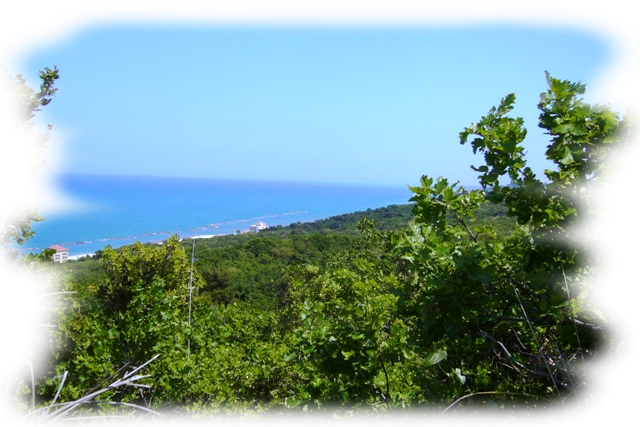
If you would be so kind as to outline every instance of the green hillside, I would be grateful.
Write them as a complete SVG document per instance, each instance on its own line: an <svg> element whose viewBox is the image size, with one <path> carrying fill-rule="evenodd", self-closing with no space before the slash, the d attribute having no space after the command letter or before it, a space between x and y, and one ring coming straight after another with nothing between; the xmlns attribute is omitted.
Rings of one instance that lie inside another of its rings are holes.
<svg viewBox="0 0 640 427"><path fill-rule="evenodd" d="M608 109L583 103L584 85L547 77L549 88L540 98L540 125L551 139L545 156L553 165L541 180L527 165L523 144L526 134L522 119L510 117L516 96L508 95L477 122L463 129L459 140L485 159L475 170L483 190L464 191L444 178L421 177L409 205L396 205L248 234L179 241L175 235L160 245L136 244L115 250L107 246L93 258L58 265L36 257L23 262L53 274L58 324L48 332L47 353L34 373L36 405L44 410L54 400L71 403L107 386L100 398L110 405L87 405L83 416L154 410L197 417L215 414L259 414L328 413L337 416L384 413L396 415L430 410L437 414L463 414L488 408L518 418L549 409L589 403L590 366L603 354L615 348L616 341L588 294L596 266L588 243L575 233L577 223L592 214L592 184L606 173L607 157L625 145L630 132L627 122ZM108 387L140 365L146 376L137 383ZM26 379L14 398L27 402L31 396L31 382Z"/></svg>

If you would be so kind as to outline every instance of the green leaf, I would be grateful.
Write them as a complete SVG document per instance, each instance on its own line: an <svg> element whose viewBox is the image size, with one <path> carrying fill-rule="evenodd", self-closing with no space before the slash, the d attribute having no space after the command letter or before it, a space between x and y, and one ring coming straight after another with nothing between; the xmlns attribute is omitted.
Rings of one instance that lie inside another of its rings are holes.
<svg viewBox="0 0 640 427"><path fill-rule="evenodd" d="M447 357L447 352L444 350L439 350L428 355L425 362L426 366L431 366L436 364L443 360Z"/></svg>
<svg viewBox="0 0 640 427"><path fill-rule="evenodd" d="M347 360L352 357L355 353L355 351L351 350L353 351L341 351L342 355L343 355L345 360Z"/></svg>
<svg viewBox="0 0 640 427"><path fill-rule="evenodd" d="M571 151L568 147L564 147L563 154L561 158L558 161L560 164L567 165L574 163L574 159L573 155Z"/></svg>

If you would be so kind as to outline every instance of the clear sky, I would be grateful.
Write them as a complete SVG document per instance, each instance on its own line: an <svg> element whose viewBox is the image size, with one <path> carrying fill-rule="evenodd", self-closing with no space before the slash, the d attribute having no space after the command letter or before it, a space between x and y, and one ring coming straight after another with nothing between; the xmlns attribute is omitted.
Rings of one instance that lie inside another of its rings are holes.
<svg viewBox="0 0 640 427"><path fill-rule="evenodd" d="M546 164L542 158L547 141L537 126L537 102L540 93L546 89L545 69L555 77L591 84L611 59L612 47L594 33L552 27L478 24L471 26L388 25L294 26L279 25L147 25L131 23L89 26L56 43L22 54L20 70L35 86L39 68L56 65L60 70L59 91L53 102L43 110L39 119L54 124L55 143L62 148L60 171L70 172L407 185L417 183L421 175L443 176L466 185L478 184L470 165L483 161L473 156L470 147L459 145L458 132L485 114L509 92L517 95L515 114L524 117L529 133L527 148L533 170L541 174Z"/></svg>

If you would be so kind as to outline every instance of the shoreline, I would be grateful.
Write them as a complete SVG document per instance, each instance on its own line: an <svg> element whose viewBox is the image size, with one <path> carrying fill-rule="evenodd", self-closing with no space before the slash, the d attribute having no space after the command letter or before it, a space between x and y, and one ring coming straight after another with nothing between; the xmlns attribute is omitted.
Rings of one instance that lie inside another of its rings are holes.
<svg viewBox="0 0 640 427"><path fill-rule="evenodd" d="M209 239L217 237L232 235L236 235L238 233L224 233L220 234L198 235L188 236L182 237L177 233L174 234L178 234L179 240L182 241L185 239ZM91 253L85 253L72 255L68 256L68 260L78 261L81 258L96 256L96 251ZM151 241L141 242L139 239L134 242L147 243L155 243L159 245L163 244L165 240L159 241ZM35 248L25 248L24 251L29 250L31 251L35 249L42 250ZM241 232L243 233L241 234L250 233L249 229ZM127 246L134 243L123 244L122 246Z"/></svg>
<svg viewBox="0 0 640 427"><path fill-rule="evenodd" d="M145 235L140 235L145 237L156 236L159 234L168 234L177 235L180 242L186 239L209 239L217 237L242 234L257 234L259 231L252 232L249 228L245 230L237 230L235 232L201 235L195 235L181 236L179 232L171 233L167 232L155 233L149 233ZM121 238L97 239L102 242L120 240L134 240L134 241L115 247L116 249L123 246L128 246L134 243L139 242L144 244L153 243L160 245L164 244L164 240L158 241L148 240L150 241L143 241L135 236L129 236ZM67 259L75 261L87 257L92 257L96 255L96 251L89 253L69 255ZM41 248L21 248L23 252L30 251L41 251ZM80 244L91 244L95 242L85 241L75 243L69 246ZM304 222L314 222L325 218L321 218ZM97 250L101 250L110 245L107 243L105 246ZM288 213L280 215L290 215L296 213ZM245 222L248 220L240 220ZM232 221L236 223L240 221ZM275 224L279 226L283 224ZM277 215L273 215L274 218Z"/></svg>
<svg viewBox="0 0 640 427"><path fill-rule="evenodd" d="M175 232L151 233L141 234L140 237L132 236L128 236L119 238L99 239L93 241L85 240L72 243L66 243L73 248L63 248L68 250L67 260L72 261L76 261L86 258L93 257L108 246L114 249L132 245L136 243L161 245L165 243L166 239L156 240L160 234L176 236L181 242L187 239L212 239L216 237L231 236L242 234L256 234L262 230L272 228L290 227L295 222L290 220L288 221L276 221L268 226L261 221L244 230L237 229L234 231L234 227L223 227L224 231L218 227L212 227L214 224L196 229L190 229L186 232ZM392 204L376 208L369 208L365 211L361 210L354 211L350 213L309 218L305 221L297 221L296 224L307 224L330 219L334 217L353 215L360 213L364 214L370 210L387 209L392 206L403 205L407 203L392 203ZM17 252L26 252L37 253L43 251L41 247L32 247L30 248L18 249ZM223 231L215 234L191 234L195 231L203 231L212 229ZM90 248L80 248L80 250L72 252L77 246L86 245L94 246ZM114 241L119 242L114 245L104 243ZM271 216L274 217L287 215L285 214ZM288 214L293 216L298 212ZM341 217L337 221L344 221Z"/></svg>
<svg viewBox="0 0 640 427"><path fill-rule="evenodd" d="M262 219L292 216L303 213L307 213L307 211L299 211L295 212L289 212L282 214L268 215L245 219L214 223L203 227L194 228L167 232L165 231L115 237L111 237L62 243L53 243L67 248L70 252L68 260L77 260L84 257L90 257L95 256L96 252L103 249L107 246L114 248L131 245L137 242L145 244L151 243L162 244L170 235L177 235L180 240L187 239L202 239L239 234L250 233L250 228L242 230L238 229L230 231L236 227L228 227L231 225L244 222L261 221ZM26 256L30 253L38 253L51 246L18 247L12 248L19 253ZM190 234L194 232L205 231L220 230L221 226L227 229L220 233L214 234ZM84 248L86 252L70 254L76 250L82 250L84 245L90 245L95 248L91 253L89 248ZM289 225L290 221L276 221L275 225ZM303 222L312 222L323 218L315 218L312 220ZM161 240L155 240L159 238L164 238Z"/></svg>
<svg viewBox="0 0 640 427"><path fill-rule="evenodd" d="M179 237L180 242L185 239L207 239L227 235L236 234L234 233L227 234L203 235L198 235L186 237ZM91 253L87 253L72 255L68 256L68 260L72 260L76 261L82 258L88 257L92 257L96 255L96 251ZM160 245L164 243L164 241L159 241L157 242L140 242L142 243L156 243ZM123 246L127 246L130 244L125 244ZM137 239L136 242L139 242Z"/></svg>
<svg viewBox="0 0 640 427"><path fill-rule="evenodd" d="M124 235L113 237L105 237L86 240L81 238L76 241L67 241L63 243L54 243L69 249L68 260L76 260L80 258L93 256L100 250L107 246L115 248L131 245L137 241L144 244L151 243L161 244L171 235L177 235L180 240L192 238L210 238L221 236L249 233L251 228L242 229L236 228L239 223L251 223L255 221L259 223L268 218L274 219L273 226L282 225L286 226L295 221L294 216L308 213L307 209L276 214L257 216L249 218L211 223L204 226L171 231L148 232L135 235ZM25 256L31 253L39 253L51 245L38 245L31 247L22 247L18 246L12 249ZM313 222L327 217L313 217L302 222ZM215 231L220 231L215 234L192 234L198 232Z"/></svg>
<svg viewBox="0 0 640 427"><path fill-rule="evenodd" d="M72 259L81 258L100 251L107 245L115 248L132 244L136 241L151 243L166 239L175 233L181 238L215 235L238 234L258 222L265 222L270 226L285 226L297 222L305 223L353 212L405 203L411 194L406 188L318 185L293 185L289 183L236 183L212 181L186 181L99 177L71 177L64 185L69 193L89 203L84 210L51 217L34 225L35 236L24 245L16 245L11 248L21 254L38 253L56 243L67 248Z"/></svg>

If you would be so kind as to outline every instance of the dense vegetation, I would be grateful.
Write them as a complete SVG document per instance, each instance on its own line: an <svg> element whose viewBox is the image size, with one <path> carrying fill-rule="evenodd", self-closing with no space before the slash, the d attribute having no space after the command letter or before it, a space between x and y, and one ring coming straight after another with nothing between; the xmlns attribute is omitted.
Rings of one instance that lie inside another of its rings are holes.
<svg viewBox="0 0 640 427"><path fill-rule="evenodd" d="M59 400L77 400L160 354L146 369L148 389L125 388L106 393L105 400L183 411L285 411L378 412L426 408L454 412L472 404L510 411L518 408L530 411L576 402L586 395L589 361L612 346L615 339L605 330L606 323L589 302L590 275L596 267L588 246L575 235L574 225L595 209L589 202L593 185L606 176L607 159L621 150L629 131L626 122L604 107L587 105L581 99L585 86L547 76L549 88L540 98L540 125L551 138L546 155L555 166L542 181L527 165L522 144L526 134L522 119L509 117L516 96L508 95L488 114L462 131L459 139L485 158L477 168L481 190L467 191L443 178L422 177L409 204L268 230L262 233L183 242L172 236L161 246L137 244L117 250L106 247L96 258L50 267L60 278L59 289L76 293L60 298L58 328L52 333L48 369L39 374L38 395L42 406L51 401L59 389L60 375L68 372ZM195 269L190 269L192 249Z"/></svg>
<svg viewBox="0 0 640 427"><path fill-rule="evenodd" d="M228 303L232 301L250 301L266 309L274 309L274 293L287 269L295 265L311 264L322 265L329 256L350 248L363 237L355 227L362 218L380 218L379 228L393 229L406 226L412 211L412 205L395 205L337 216L308 223L295 223L290 226L275 226L256 233L220 236L209 239L186 239L180 243L189 256L194 249L196 271L202 276L205 282L200 292L214 303ZM61 273L70 276L70 280L81 286L89 286L104 279L106 270L100 260L105 252L99 250L95 257L84 257L76 262L51 266Z"/></svg>
<svg viewBox="0 0 640 427"><path fill-rule="evenodd" d="M313 265L324 268L330 258L365 243L363 234L357 228L359 222L365 218L375 222L377 230L396 230L406 227L413 215L414 204L396 205L336 216L307 223L294 223L288 226L277 226L266 229L258 233L220 236L210 239L186 239L180 243L189 256L194 251L196 271L201 275L205 283L199 292L213 303L227 303L235 301L250 301L252 305L269 310L279 307L285 294L282 286L287 286L283 278L294 266ZM52 266L58 271L70 276L70 280L80 286L87 286L105 279L105 270L99 260L104 252L99 250L96 256L82 258L76 262ZM478 217L481 222L496 224L503 235L516 221L507 217L504 206L485 205L478 210Z"/></svg>

